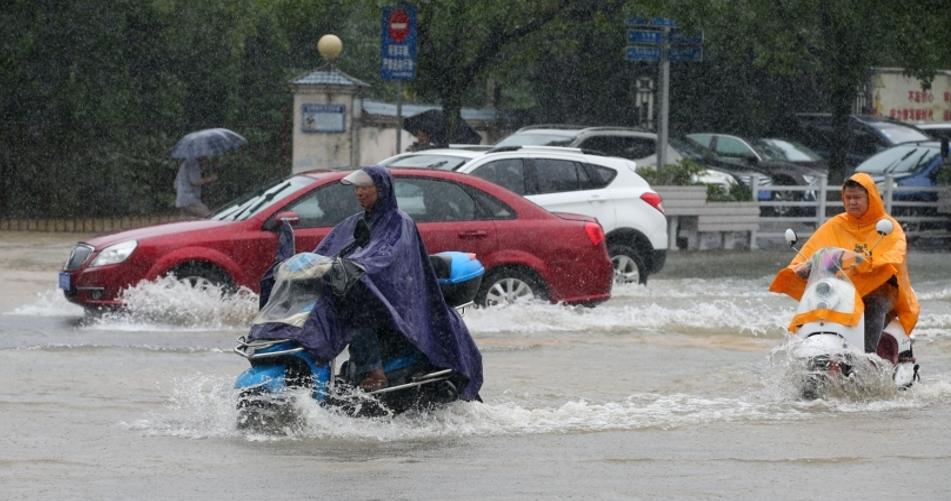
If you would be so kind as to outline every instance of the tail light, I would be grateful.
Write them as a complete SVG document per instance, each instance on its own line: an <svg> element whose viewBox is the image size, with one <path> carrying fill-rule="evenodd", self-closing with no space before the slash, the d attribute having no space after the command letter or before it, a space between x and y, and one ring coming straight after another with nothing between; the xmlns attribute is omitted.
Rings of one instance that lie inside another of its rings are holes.
<svg viewBox="0 0 951 501"><path fill-rule="evenodd" d="M664 213L661 196L654 192L645 192L640 198L647 203L659 211L659 212Z"/></svg>
<svg viewBox="0 0 951 501"><path fill-rule="evenodd" d="M586 233L592 244L596 246L601 244L605 239L605 235L602 228L600 224L591 222L586 223L584 228Z"/></svg>

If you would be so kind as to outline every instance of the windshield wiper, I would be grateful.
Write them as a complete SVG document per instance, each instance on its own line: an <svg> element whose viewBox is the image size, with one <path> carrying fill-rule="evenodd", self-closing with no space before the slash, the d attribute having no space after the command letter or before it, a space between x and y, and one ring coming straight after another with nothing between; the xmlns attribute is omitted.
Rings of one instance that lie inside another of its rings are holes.
<svg viewBox="0 0 951 501"><path fill-rule="evenodd" d="M286 182L275 190L263 196L261 200L257 203L252 206L246 208L234 216L234 220L238 220L239 217L250 210L251 215L258 210L262 206L266 203L270 201L279 193L285 189L290 186L290 182Z"/></svg>
<svg viewBox="0 0 951 501"><path fill-rule="evenodd" d="M885 174L889 174L896 170L901 166L901 162L903 162L912 155L917 152L917 149L911 149L910 151L894 162L881 171Z"/></svg>

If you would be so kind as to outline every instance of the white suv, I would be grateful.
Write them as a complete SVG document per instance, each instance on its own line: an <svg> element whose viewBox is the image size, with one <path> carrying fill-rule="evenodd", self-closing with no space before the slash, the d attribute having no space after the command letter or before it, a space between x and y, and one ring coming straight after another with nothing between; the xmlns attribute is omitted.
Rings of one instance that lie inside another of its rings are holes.
<svg viewBox="0 0 951 501"><path fill-rule="evenodd" d="M521 195L552 212L570 212L596 217L606 233L609 254L614 264L616 281L646 283L648 275L660 271L664 265L667 247L667 224L660 197L636 171L635 162L625 159L585 153L576 148L533 146L517 146L493 150L474 158L456 170L483 178Z"/></svg>

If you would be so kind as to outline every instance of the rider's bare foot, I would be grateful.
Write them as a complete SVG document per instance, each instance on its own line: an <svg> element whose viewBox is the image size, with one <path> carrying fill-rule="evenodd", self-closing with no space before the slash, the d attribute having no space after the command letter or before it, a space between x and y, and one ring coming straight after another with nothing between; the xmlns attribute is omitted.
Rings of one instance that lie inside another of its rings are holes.
<svg viewBox="0 0 951 501"><path fill-rule="evenodd" d="M365 391L374 391L383 388L387 385L387 379L383 369L374 369L369 372L359 384L360 388Z"/></svg>

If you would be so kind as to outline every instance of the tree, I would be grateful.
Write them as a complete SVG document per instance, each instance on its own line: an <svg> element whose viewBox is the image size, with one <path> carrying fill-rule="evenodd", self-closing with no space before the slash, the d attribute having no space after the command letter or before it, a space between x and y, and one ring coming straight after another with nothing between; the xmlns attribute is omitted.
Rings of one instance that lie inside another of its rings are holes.
<svg viewBox="0 0 951 501"><path fill-rule="evenodd" d="M510 49L556 20L563 22L591 20L598 13L620 11L622 1L602 0L583 2L569 2L550 0L531 2L470 2L463 0L420 3L417 11L418 33L418 63L417 78L412 87L421 98L438 100L450 121L449 127L453 129L460 120L460 111L465 97L469 91L478 87L482 80Z"/></svg>

